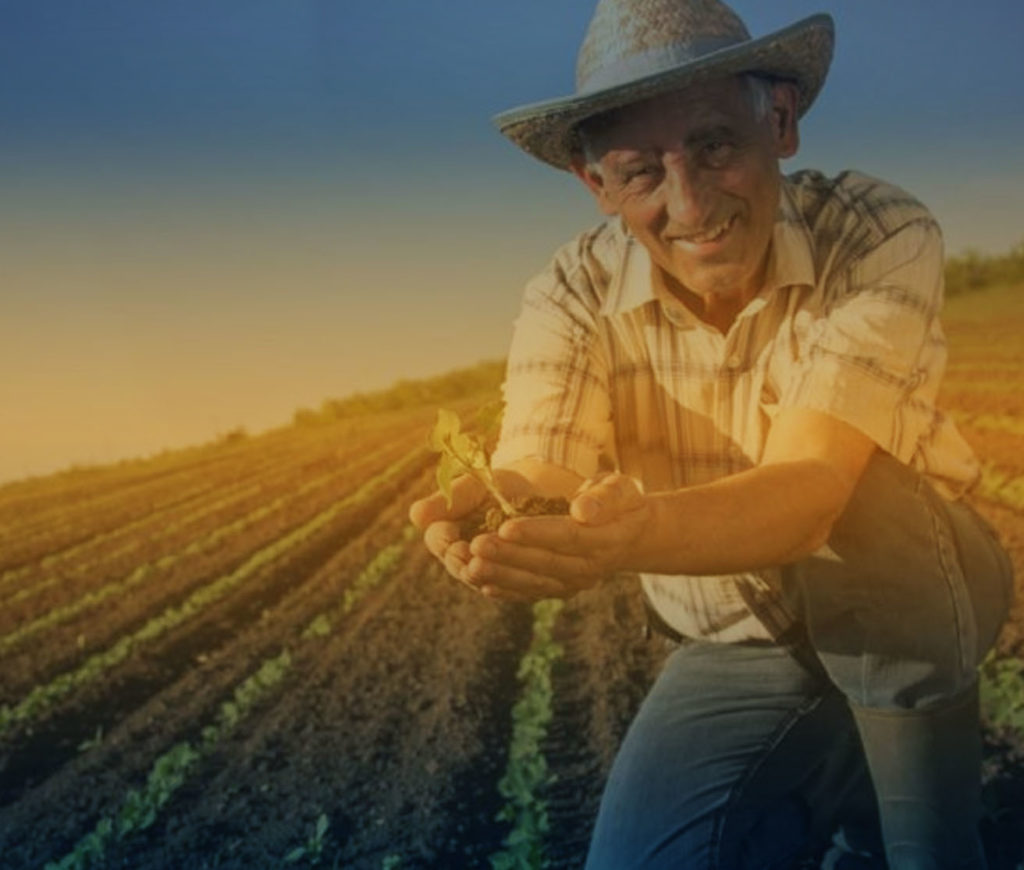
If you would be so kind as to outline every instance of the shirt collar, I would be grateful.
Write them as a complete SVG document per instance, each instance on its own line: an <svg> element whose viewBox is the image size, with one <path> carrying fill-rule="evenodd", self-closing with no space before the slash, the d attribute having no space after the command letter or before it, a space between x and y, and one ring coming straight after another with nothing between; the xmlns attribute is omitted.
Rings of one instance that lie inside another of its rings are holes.
<svg viewBox="0 0 1024 870"><path fill-rule="evenodd" d="M622 246L622 253L617 267L613 273L607 295L601 306L601 313L606 316L626 312L655 299L652 272L653 265L648 252L629 232L621 218L618 218L616 227Z"/></svg>
<svg viewBox="0 0 1024 870"><path fill-rule="evenodd" d="M762 297L777 288L796 285L814 286L815 278L812 250L812 236L794 199L793 185L783 177L780 193L780 203L774 227L768 266L764 285L758 296ZM661 284L653 279L653 264L647 251L628 231L619 217L617 229L622 239L622 256L609 284L609 291L601 307L601 314L606 316L623 313L660 298L655 286Z"/></svg>

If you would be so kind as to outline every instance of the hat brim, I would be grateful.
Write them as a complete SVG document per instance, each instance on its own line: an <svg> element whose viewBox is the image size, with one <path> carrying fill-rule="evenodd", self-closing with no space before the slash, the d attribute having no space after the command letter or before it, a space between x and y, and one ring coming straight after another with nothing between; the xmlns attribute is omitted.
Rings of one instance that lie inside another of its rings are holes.
<svg viewBox="0 0 1024 870"><path fill-rule="evenodd" d="M578 149L575 127L590 117L699 82L733 74L754 73L794 82L798 91L798 116L802 116L810 107L823 86L833 54L834 30L832 18L826 14L816 14L780 30L709 53L691 62L609 88L520 106L496 115L493 120L500 132L529 154L559 169L568 170Z"/></svg>

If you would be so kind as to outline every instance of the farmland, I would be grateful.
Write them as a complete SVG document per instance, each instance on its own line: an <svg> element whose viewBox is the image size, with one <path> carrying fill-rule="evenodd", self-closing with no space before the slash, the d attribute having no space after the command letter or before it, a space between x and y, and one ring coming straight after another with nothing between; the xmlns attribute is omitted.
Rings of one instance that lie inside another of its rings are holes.
<svg viewBox="0 0 1024 870"><path fill-rule="evenodd" d="M407 526L407 504L432 489L434 457L424 443L436 412L428 402L403 408L373 409L103 468L85 469L0 486L0 867L326 867L369 868L580 866L605 775L627 725L667 650L662 642L641 637L642 609L632 578L624 577L566 602L528 606L493 603L445 579ZM1020 585L1024 570L1024 294L994 288L953 298L946 309L951 364L940 401L982 458L986 471L971 500L998 530L1012 553ZM986 670L986 839L995 869L1016 868L1024 857L1024 768L1017 753L1024 742L1024 681L1015 664L1024 658L1024 595L1019 594L1014 616L999 640L999 658ZM494 396L491 390L449 404L467 410Z"/></svg>

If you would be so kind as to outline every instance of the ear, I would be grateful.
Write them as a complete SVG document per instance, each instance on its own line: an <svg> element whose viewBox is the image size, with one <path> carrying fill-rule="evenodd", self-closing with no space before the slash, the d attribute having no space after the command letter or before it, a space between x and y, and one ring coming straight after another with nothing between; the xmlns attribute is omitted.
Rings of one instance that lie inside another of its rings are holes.
<svg viewBox="0 0 1024 870"><path fill-rule="evenodd" d="M584 184L594 197L601 212L606 215L614 215L618 213L618 208L609 192L602 175L590 164L586 162L583 156L578 154L573 157L570 166L571 171Z"/></svg>
<svg viewBox="0 0 1024 870"><path fill-rule="evenodd" d="M770 113L772 132L778 158L787 158L795 155L799 147L799 135L797 121L798 91L792 82L775 82L772 87L772 106Z"/></svg>

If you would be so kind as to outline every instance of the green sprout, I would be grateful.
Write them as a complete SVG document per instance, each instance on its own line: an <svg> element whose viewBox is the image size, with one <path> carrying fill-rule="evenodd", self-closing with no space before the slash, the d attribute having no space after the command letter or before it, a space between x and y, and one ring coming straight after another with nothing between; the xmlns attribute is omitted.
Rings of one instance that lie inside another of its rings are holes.
<svg viewBox="0 0 1024 870"><path fill-rule="evenodd" d="M455 412L441 408L438 412L438 419L430 435L429 442L431 449L441 454L436 475L438 488L445 497L448 507L452 507L452 482L458 473L468 473L479 481L495 499L506 516L516 516L518 512L500 491L489 464L489 458L480 437L462 431L460 419Z"/></svg>
<svg viewBox="0 0 1024 870"><path fill-rule="evenodd" d="M329 828L329 821L326 813L321 813L316 822L314 830L305 844L298 846L290 851L284 858L284 862L290 864L297 863L306 857L313 865L318 864L323 854L325 842L325 838Z"/></svg>
<svg viewBox="0 0 1024 870"><path fill-rule="evenodd" d="M101 745L103 740L103 729L102 725L98 725L93 736L82 741L77 747L79 752L86 752Z"/></svg>

